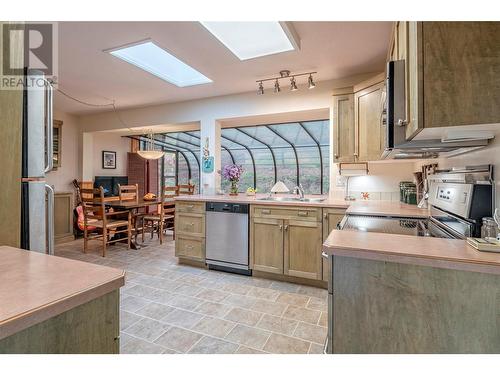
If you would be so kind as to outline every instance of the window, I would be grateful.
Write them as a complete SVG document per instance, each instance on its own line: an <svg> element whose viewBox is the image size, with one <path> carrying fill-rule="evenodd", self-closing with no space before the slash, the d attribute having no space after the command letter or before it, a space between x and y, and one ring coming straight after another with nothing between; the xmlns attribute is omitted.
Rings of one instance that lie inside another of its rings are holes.
<svg viewBox="0 0 500 375"><path fill-rule="evenodd" d="M329 120L311 121L230 128L222 128L221 133L221 167L233 163L241 165L244 171L240 180L239 187L240 192L244 192L249 187L255 187L262 193L269 192L276 181L283 181L290 190L300 183L307 194L326 194L329 190L329 163L330 157L329 134ZM200 180L200 131L188 131L155 135L157 142L167 153L163 159L162 172L164 184L186 184L190 181L195 184L197 193L199 192ZM229 182L222 179L221 187L225 192L229 191Z"/></svg>

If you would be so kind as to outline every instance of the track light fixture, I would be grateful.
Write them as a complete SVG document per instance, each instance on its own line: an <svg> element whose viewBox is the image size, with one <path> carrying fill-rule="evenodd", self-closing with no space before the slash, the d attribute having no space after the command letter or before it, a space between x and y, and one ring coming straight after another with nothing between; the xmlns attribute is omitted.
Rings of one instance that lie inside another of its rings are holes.
<svg viewBox="0 0 500 375"><path fill-rule="evenodd" d="M286 78L290 78L290 91L297 91L298 87L295 78L297 77L304 76L308 75L308 88L313 89L316 85L313 80L313 74L316 74L318 72L309 72L297 74L293 74L293 76L289 70L283 70L279 72L279 76L260 80L256 81L258 84L258 89L257 93L260 95L264 94L264 89L263 82L270 81L274 81L274 92L278 94L281 90L279 80Z"/></svg>
<svg viewBox="0 0 500 375"><path fill-rule="evenodd" d="M315 84L313 80L312 74L310 74L308 80L308 88L311 89L315 88L316 85Z"/></svg>
<svg viewBox="0 0 500 375"><path fill-rule="evenodd" d="M259 83L258 92L256 92L260 95L263 95L264 93L264 89L262 81Z"/></svg>

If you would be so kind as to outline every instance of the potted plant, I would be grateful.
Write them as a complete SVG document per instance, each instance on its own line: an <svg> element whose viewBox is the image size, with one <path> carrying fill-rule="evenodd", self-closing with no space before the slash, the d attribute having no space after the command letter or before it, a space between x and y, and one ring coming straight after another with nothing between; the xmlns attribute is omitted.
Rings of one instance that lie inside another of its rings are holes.
<svg viewBox="0 0 500 375"><path fill-rule="evenodd" d="M243 169L241 166L234 164L230 164L225 166L224 166L222 171L221 174L223 178L229 181L231 185L230 188L230 196L234 196L238 195L238 183L242 173L243 173Z"/></svg>

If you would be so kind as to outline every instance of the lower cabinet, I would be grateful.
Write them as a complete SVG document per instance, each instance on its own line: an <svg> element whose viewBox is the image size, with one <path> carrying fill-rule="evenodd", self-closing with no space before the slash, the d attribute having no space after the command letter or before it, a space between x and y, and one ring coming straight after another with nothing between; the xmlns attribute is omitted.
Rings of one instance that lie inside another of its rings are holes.
<svg viewBox="0 0 500 375"><path fill-rule="evenodd" d="M205 207L204 202L177 201L176 203L175 222L175 256L182 259L186 259L199 262L205 262Z"/></svg>
<svg viewBox="0 0 500 375"><path fill-rule="evenodd" d="M266 207L252 206L251 211L251 227L250 231L251 255L251 266L253 270L308 279L322 280L321 247L322 243L322 236L321 209L284 206L273 206L273 208Z"/></svg>
<svg viewBox="0 0 500 375"><path fill-rule="evenodd" d="M345 214L346 209L327 208L323 208L323 231L322 242L325 242L326 239L333 230L337 228L337 226L342 220ZM322 259L322 279L328 282L330 274L330 270L329 263L327 259Z"/></svg>
<svg viewBox="0 0 500 375"><path fill-rule="evenodd" d="M251 223L253 231L252 239L253 261L253 268L254 270L278 274L283 274L284 265L283 262L284 258L283 247L284 242L283 233L283 220L278 219L254 218Z"/></svg>
<svg viewBox="0 0 500 375"><path fill-rule="evenodd" d="M290 220L285 220L284 225L285 240L284 243L284 274L291 276L303 278L320 280L322 277L322 265L320 256L322 244L322 227L321 222L314 222Z"/></svg>

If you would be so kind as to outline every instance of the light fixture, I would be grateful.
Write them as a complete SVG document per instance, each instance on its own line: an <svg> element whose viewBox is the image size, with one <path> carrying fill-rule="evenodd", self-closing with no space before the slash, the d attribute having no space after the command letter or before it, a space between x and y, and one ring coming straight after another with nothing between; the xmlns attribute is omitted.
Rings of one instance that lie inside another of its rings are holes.
<svg viewBox="0 0 500 375"><path fill-rule="evenodd" d="M111 54L162 79L179 87L183 87L209 83L212 82L209 78L158 46L150 40L144 41L104 51Z"/></svg>
<svg viewBox="0 0 500 375"><path fill-rule="evenodd" d="M275 93L279 93L281 90L280 88L278 79L275 80L274 91Z"/></svg>
<svg viewBox="0 0 500 375"><path fill-rule="evenodd" d="M339 167L338 167L340 175L346 177L345 195L344 200L350 201L354 201L355 197L351 196L349 193L349 177L362 176L367 175L369 171L368 168L368 163L339 163Z"/></svg>
<svg viewBox="0 0 500 375"><path fill-rule="evenodd" d="M308 78L308 88L311 89L315 88L316 86L313 80L312 74L310 74Z"/></svg>
<svg viewBox="0 0 500 375"><path fill-rule="evenodd" d="M241 60L245 60L299 49L298 37L290 23L284 22L269 21L267 22L199 22L235 55Z"/></svg>
<svg viewBox="0 0 500 375"><path fill-rule="evenodd" d="M256 92L260 95L263 95L264 93L264 89L263 84L261 81L259 84L258 92Z"/></svg>
<svg viewBox="0 0 500 375"><path fill-rule="evenodd" d="M154 160L159 159L164 156L165 152L163 151L155 150L154 135L151 131L146 137L145 144L145 149L143 150L139 150L138 149L137 154L143 158L149 160Z"/></svg>
<svg viewBox="0 0 500 375"><path fill-rule="evenodd" d="M316 85L313 80L313 74L316 74L318 72L309 72L297 74L293 74L293 76L289 70L282 70L279 72L279 76L277 76L256 81L258 84L258 88L257 93L261 95L264 94L263 82L270 81L274 81L274 92L278 94L281 90L279 80L283 79L290 78L290 87L291 91L297 91L298 87L296 81L296 77L299 77L308 75L308 85L309 89L313 89Z"/></svg>

